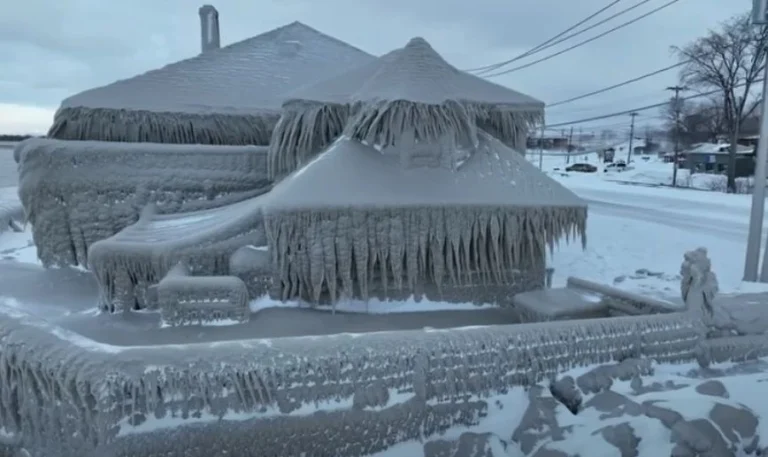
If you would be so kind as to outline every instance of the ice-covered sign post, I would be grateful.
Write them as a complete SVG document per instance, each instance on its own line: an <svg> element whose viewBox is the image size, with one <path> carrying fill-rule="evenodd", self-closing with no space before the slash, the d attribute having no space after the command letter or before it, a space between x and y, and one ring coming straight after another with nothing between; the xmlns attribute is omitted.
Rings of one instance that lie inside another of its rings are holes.
<svg viewBox="0 0 768 457"><path fill-rule="evenodd" d="M766 163L768 156L768 105L763 97L761 118L760 137L756 152L756 162L749 231L746 252L744 276L744 281L756 281L758 277L759 256L761 245L762 224L764 213L764 205L766 178ZM762 27L768 24L768 0L753 0L753 24L758 27ZM763 266L760 275L760 282L768 282L768 271L766 265L768 258L768 250L764 252ZM763 94L768 93L768 65L765 65Z"/></svg>

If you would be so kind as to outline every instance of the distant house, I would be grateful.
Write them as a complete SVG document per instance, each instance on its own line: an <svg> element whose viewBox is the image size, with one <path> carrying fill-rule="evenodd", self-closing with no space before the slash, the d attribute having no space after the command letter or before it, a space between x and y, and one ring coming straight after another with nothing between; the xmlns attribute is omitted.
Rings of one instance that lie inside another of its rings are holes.
<svg viewBox="0 0 768 457"><path fill-rule="evenodd" d="M527 149L543 149L547 150L552 149L560 149L565 150L568 146L568 140L567 136L546 134L543 136L530 136L527 140Z"/></svg>
<svg viewBox="0 0 768 457"><path fill-rule="evenodd" d="M730 148L730 144L701 143L694 146L690 149L681 153L684 157L683 166L689 169L693 172L708 173L727 173ZM737 145L736 177L750 176L754 174L754 147Z"/></svg>

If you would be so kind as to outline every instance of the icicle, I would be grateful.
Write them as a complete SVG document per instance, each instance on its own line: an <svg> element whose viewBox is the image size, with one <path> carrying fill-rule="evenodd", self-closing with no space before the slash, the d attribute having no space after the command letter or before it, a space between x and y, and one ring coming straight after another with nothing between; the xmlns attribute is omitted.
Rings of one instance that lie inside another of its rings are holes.
<svg viewBox="0 0 768 457"><path fill-rule="evenodd" d="M355 272L360 290L360 296L364 299L368 299L368 268L369 246L366 215L363 210L352 211L352 240L354 248L353 252L356 260L355 265L356 270Z"/></svg>
<svg viewBox="0 0 768 457"><path fill-rule="evenodd" d="M349 107L345 105L324 105L298 101L292 101L284 105L282 115L274 129L270 143L268 165L268 175L271 180L287 174L297 169L330 144L340 135L349 116Z"/></svg>
<svg viewBox="0 0 768 457"><path fill-rule="evenodd" d="M389 233L389 240L390 254L389 258L391 266L391 270L394 278L394 285L397 290L403 290L403 271L404 253L406 248L405 239L404 218L408 216L399 211L393 211L390 222Z"/></svg>
<svg viewBox="0 0 768 457"><path fill-rule="evenodd" d="M344 130L344 134L357 140L386 147L395 146L407 129L415 133L415 140L422 143L436 141L448 135L454 135L456 143L476 145L478 141L475 121L460 102L447 101L439 105L430 105L402 100L391 101L385 100L380 102L359 104L352 109L355 113Z"/></svg>
<svg viewBox="0 0 768 457"><path fill-rule="evenodd" d="M254 115L206 114L155 112L143 110L123 110L103 108L68 107L57 111L47 136L54 139L125 142L171 143L229 145L268 145L274 127L279 117L276 113L269 112ZM144 126L160 126L145 130Z"/></svg>

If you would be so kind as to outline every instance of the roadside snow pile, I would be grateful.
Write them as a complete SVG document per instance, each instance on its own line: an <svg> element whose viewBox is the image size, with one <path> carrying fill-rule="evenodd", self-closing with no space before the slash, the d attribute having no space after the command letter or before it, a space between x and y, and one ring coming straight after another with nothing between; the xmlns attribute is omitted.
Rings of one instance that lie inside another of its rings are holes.
<svg viewBox="0 0 768 457"><path fill-rule="evenodd" d="M768 363L761 361L726 366L715 369L702 369L697 366L651 366L648 361L628 360L621 363L570 371L552 384L542 383L527 390L517 389L503 396L488 399L488 414L475 427L450 429L442 437L422 443L403 443L375 456L382 457L421 455L428 457L601 457L628 456L642 457L679 456L732 456L763 455L768 445L768 421L761 421L768 413L768 402L756 402L763 382L768 381Z"/></svg>

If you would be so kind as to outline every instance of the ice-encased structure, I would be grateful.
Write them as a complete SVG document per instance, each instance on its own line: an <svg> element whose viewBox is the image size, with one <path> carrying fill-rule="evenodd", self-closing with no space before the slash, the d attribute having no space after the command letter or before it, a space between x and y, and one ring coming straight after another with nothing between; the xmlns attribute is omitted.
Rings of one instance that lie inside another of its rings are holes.
<svg viewBox="0 0 768 457"><path fill-rule="evenodd" d="M102 308L113 312L123 310L155 308L151 295L147 295L149 288L163 279L166 274L180 262L185 262L193 276L229 276L232 257L239 249L249 246L266 246L266 237L263 223L262 206L267 194L232 204L211 209L173 214L159 214L150 206L143 212L138 222L122 230L113 236L95 242L89 250L89 267L94 273L100 285Z"/></svg>
<svg viewBox="0 0 768 457"><path fill-rule="evenodd" d="M254 37L177 62L143 74L79 93L64 100L47 135L56 139L164 143L222 144L237 145L267 145L283 101L283 94L300 86L374 60L374 56L298 22L294 22Z"/></svg>
<svg viewBox="0 0 768 457"><path fill-rule="evenodd" d="M447 132L462 140L471 141L477 126L524 154L527 135L533 125L543 119L544 102L457 69L447 62L422 38L414 38L404 48L395 50L376 60L330 78L298 89L286 95L287 99L270 144L270 177L279 177L291 172L331 143L344 130L353 115L356 119L349 133L355 139L383 146L392 145L400 136L398 129L411 128L416 141L433 140Z"/></svg>
<svg viewBox="0 0 768 457"><path fill-rule="evenodd" d="M86 141L64 141L49 139L31 139L19 144L15 152L19 163L19 195L31 224L39 257L45 265L88 265L88 248L95 242L109 237L138 220L141 210L149 203L155 204L160 212L169 213L209 209L240 201L270 191L271 184L266 175L266 148L262 146L183 145Z"/></svg>
<svg viewBox="0 0 768 457"><path fill-rule="evenodd" d="M544 287L546 247L565 235L584 235L587 205L570 192L529 164L523 157L477 126L491 119L500 127L495 132L511 132L506 139L523 137L532 120L541 115L542 102L473 77L466 78L447 63L422 39L414 39L404 48L384 56L370 80L342 86L356 91L346 126L350 139L339 140L317 160L286 178L275 191L251 201L201 212L148 218L93 246L88 259L102 286L102 305L109 310L153 308L145 293L180 260L189 264L195 276L229 276L230 255L245 245L264 247L264 214L270 221L273 237L270 243L273 279L269 292L282 300L299 298L313 302L334 303L340 295L395 298L411 294L451 300L509 304L515 292ZM387 147L380 152L359 142L361 122L389 137L384 141L365 137ZM240 273L251 290L264 290L267 285L263 264L255 267L259 274ZM335 114L312 105L309 109L318 123ZM269 150L273 158L296 155L284 145ZM287 103L287 119L295 115L295 102ZM404 98L389 103L383 94L394 97L398 89ZM369 116L379 111L386 113L379 122ZM302 225L307 218L316 219L317 224ZM498 106L486 100L499 98Z"/></svg>
<svg viewBox="0 0 768 457"><path fill-rule="evenodd" d="M544 287L546 249L561 238L585 235L587 205L572 193L536 169L523 157L486 133L480 132L477 146L456 170L438 166L403 166L401 154L382 152L345 137L340 139L313 161L279 183L264 201L265 226L280 296L284 300L299 297L308 301L337 300L340 296L355 297L404 298L412 294L438 300L508 304L515 293ZM440 152L432 145L427 151Z"/></svg>
<svg viewBox="0 0 768 457"><path fill-rule="evenodd" d="M459 71L442 59L423 38L414 38L403 48L390 53L371 64L301 90L305 98L288 101L269 151L270 175L276 177L299 168L280 182L265 200L265 225L281 300L299 297L316 302L326 297L333 303L340 296L396 296L404 293L460 301L484 301L505 303L514 293L544 287L546 247L569 235L585 235L587 204L493 137L497 135L514 143L524 140L533 120L542 115L542 102ZM342 134L341 138L307 164L318 147Z"/></svg>

